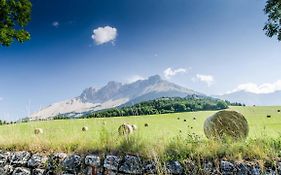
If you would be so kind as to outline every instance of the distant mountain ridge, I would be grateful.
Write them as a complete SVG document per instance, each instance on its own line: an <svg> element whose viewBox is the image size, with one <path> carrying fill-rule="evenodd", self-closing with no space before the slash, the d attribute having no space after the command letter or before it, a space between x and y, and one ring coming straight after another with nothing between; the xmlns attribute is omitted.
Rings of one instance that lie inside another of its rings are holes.
<svg viewBox="0 0 281 175"><path fill-rule="evenodd" d="M218 96L215 97L225 100L227 100L233 102L238 102L243 103L247 105L267 106L277 105L281 105L281 91L277 91L272 93L263 94L259 94L243 91L239 91L235 92Z"/></svg>
<svg viewBox="0 0 281 175"><path fill-rule="evenodd" d="M130 105L144 101L156 99L162 97L185 97L191 95L199 95L204 96L204 94L195 91L187 88L185 88L170 82L162 79L159 75L155 75L148 78L149 79L141 80L128 84L123 84L119 82L111 81L105 86L99 89L92 87L86 89L77 97L72 98L72 99L54 103L43 109L39 111L34 113L29 117L31 120L35 120L52 118L58 115L62 114L66 114L71 117L75 117L89 112L101 110L116 107L123 105Z"/></svg>

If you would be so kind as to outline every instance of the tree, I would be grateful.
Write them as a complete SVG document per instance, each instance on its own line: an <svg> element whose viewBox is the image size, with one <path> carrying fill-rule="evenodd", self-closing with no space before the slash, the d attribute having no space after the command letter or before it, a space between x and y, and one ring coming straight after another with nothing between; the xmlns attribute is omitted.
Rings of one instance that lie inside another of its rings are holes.
<svg viewBox="0 0 281 175"><path fill-rule="evenodd" d="M28 0L0 0L0 45L5 46L10 46L14 40L16 40L21 43L25 41L30 39L30 33L25 30L24 27L28 24L31 19L31 11L32 5L30 1Z"/></svg>
<svg viewBox="0 0 281 175"><path fill-rule="evenodd" d="M264 27L265 32L266 30L266 35L270 37L277 36L277 38L280 42L281 40L281 0L267 0L266 5L264 11L268 18L267 22Z"/></svg>
<svg viewBox="0 0 281 175"><path fill-rule="evenodd" d="M218 101L217 104L218 109L224 109L228 108L228 106L226 102L222 101Z"/></svg>

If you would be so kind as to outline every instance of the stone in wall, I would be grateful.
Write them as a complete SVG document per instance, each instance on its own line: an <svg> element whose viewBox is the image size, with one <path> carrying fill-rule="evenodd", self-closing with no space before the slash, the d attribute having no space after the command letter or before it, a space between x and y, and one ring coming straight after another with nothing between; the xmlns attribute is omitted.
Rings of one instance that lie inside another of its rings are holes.
<svg viewBox="0 0 281 175"><path fill-rule="evenodd" d="M11 155L10 152L2 152L1 150L0 155L0 167L4 167L7 163L8 162Z"/></svg>
<svg viewBox="0 0 281 175"><path fill-rule="evenodd" d="M21 166L26 166L28 161L30 157L31 156L29 152L25 151L21 151L19 152L15 152L11 154L11 163L12 165Z"/></svg>
<svg viewBox="0 0 281 175"><path fill-rule="evenodd" d="M13 175L31 175L30 169L23 167L19 167L15 168L15 169L12 174Z"/></svg>
<svg viewBox="0 0 281 175"><path fill-rule="evenodd" d="M12 173L14 169L11 165L5 164L7 165L5 165L2 167L0 167L0 174L3 175L7 175Z"/></svg>
<svg viewBox="0 0 281 175"><path fill-rule="evenodd" d="M85 163L86 167L85 174L88 175L101 175L103 172L103 168L101 166L101 160L100 156L91 154L92 155L87 155L85 158Z"/></svg>
<svg viewBox="0 0 281 175"><path fill-rule="evenodd" d="M166 170L168 174L170 174L179 175L183 173L183 169L181 165L178 161L170 161L168 162L167 162L166 166Z"/></svg>
<svg viewBox="0 0 281 175"><path fill-rule="evenodd" d="M221 170L222 175L234 175L236 173L236 169L234 165L235 164L230 163L232 162L224 161L225 160L221 161L220 168L220 172Z"/></svg>
<svg viewBox="0 0 281 175"><path fill-rule="evenodd" d="M143 172L146 174L156 174L157 172L157 166L155 162L149 161L145 163L143 167Z"/></svg>
<svg viewBox="0 0 281 175"><path fill-rule="evenodd" d="M136 156L126 155L125 158L124 162L122 164L119 169L119 171L127 174L132 174L136 175L139 174L143 174L142 166L143 168L143 166L140 158Z"/></svg>
<svg viewBox="0 0 281 175"><path fill-rule="evenodd" d="M47 160L48 160L47 156L42 155L38 154L33 154L29 160L28 159L27 165L28 167L33 168L45 168L46 166Z"/></svg>
<svg viewBox="0 0 281 175"><path fill-rule="evenodd" d="M46 174L46 175L50 175L62 173L63 169L62 171L62 164L63 160L67 157L67 154L63 153L57 153L50 155L48 159Z"/></svg>
<svg viewBox="0 0 281 175"><path fill-rule="evenodd" d="M67 173L71 173L76 174L80 172L81 168L81 157L79 155L73 154L75 155L71 155L65 158L65 160L63 162L63 168L66 174Z"/></svg>
<svg viewBox="0 0 281 175"><path fill-rule="evenodd" d="M33 169L32 171L32 175L44 175L45 170L43 169Z"/></svg>
<svg viewBox="0 0 281 175"><path fill-rule="evenodd" d="M107 174L112 174L117 173L118 170L120 165L121 159L121 157L113 155L107 155L104 161L103 168L104 166L104 173Z"/></svg>

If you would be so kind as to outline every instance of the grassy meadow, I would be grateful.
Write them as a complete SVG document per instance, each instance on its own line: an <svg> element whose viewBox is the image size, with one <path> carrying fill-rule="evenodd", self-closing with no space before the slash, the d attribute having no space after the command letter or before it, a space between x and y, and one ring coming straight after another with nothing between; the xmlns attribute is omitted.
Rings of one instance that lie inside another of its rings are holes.
<svg viewBox="0 0 281 175"><path fill-rule="evenodd" d="M2 149L15 150L27 149L31 151L64 151L68 152L77 151L112 151L117 150L127 152L138 153L140 152L146 155L151 155L150 151L159 152L178 151L182 153L170 153L174 156L182 156L179 154L186 154L190 155L198 153L204 156L212 156L211 153L219 156L242 157L246 156L259 157L275 156L278 152L279 146L281 149L281 139L279 139L281 135L281 113L276 111L281 107L232 107L230 108L244 114L248 121L250 129L249 137L246 142L236 143L218 143L206 140L203 130L203 125L206 118L217 111L209 111L180 113L146 116L121 117L113 118L103 118L66 120L42 121L0 126L0 146ZM118 127L123 123L128 123L137 125L138 129L133 135L128 138L118 136ZM34 128L42 128L45 133L38 135L34 134ZM83 126L87 126L89 130L85 132L80 131ZM144 127L146 122L149 127ZM271 114L271 118L266 117ZM248 154L247 150L252 152Z"/></svg>

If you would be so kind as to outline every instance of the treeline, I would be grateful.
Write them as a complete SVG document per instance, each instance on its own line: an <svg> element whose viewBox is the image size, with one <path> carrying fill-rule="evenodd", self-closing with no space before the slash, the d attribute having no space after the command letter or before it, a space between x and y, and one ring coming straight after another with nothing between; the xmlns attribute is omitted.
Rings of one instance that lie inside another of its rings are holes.
<svg viewBox="0 0 281 175"><path fill-rule="evenodd" d="M17 122L10 121L12 122L9 122L4 120L0 120L0 126L3 125L15 124Z"/></svg>
<svg viewBox="0 0 281 175"><path fill-rule="evenodd" d="M229 102L224 101L208 97L203 97L191 96L186 98L174 97L165 97L154 100L143 102L132 106L128 106L120 108L114 108L101 111L94 112L90 114L79 117L82 118L98 118L107 117L128 116L149 115L158 114L162 114L182 112L200 111L207 110L219 110L228 108ZM55 119L65 119L69 117L61 115L54 118Z"/></svg>
<svg viewBox="0 0 281 175"><path fill-rule="evenodd" d="M230 106L247 106L245 104L236 102L232 102L225 100L226 103Z"/></svg>

